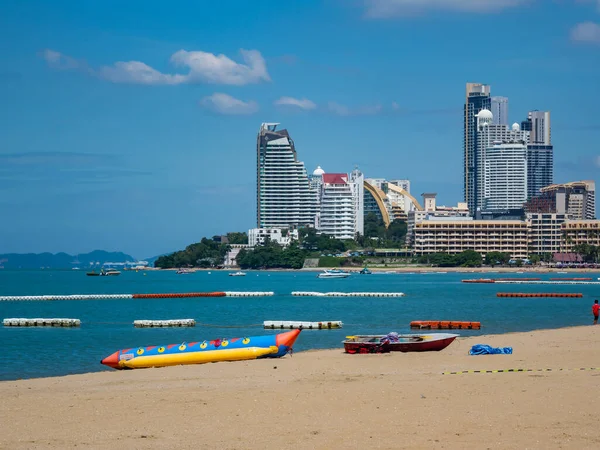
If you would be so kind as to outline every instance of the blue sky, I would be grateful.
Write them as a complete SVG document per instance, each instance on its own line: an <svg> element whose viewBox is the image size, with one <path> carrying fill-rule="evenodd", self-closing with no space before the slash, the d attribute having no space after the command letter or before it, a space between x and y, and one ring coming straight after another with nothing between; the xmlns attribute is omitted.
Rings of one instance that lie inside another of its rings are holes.
<svg viewBox="0 0 600 450"><path fill-rule="evenodd" d="M454 204L462 198L462 108L466 81L491 83L492 94L510 97L509 121L522 121L530 109L551 110L555 151L555 182L600 178L600 0L398 0L212 1L60 0L54 1L6 0L0 4L0 182L0 252L85 252L98 248L124 251L141 258L178 249L207 235L247 229L255 225L255 138L261 122L280 122L292 133L300 158L311 172L318 163L328 172L348 172L357 164L368 177L410 178L413 194L435 191L441 203Z"/></svg>

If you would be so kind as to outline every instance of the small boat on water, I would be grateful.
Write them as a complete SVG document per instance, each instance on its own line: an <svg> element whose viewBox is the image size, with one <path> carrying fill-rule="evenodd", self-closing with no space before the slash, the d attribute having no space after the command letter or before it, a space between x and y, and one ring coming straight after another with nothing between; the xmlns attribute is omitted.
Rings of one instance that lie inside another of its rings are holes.
<svg viewBox="0 0 600 450"><path fill-rule="evenodd" d="M366 267L364 268L358 273L363 274L372 274L372 272Z"/></svg>
<svg viewBox="0 0 600 450"><path fill-rule="evenodd" d="M229 276L246 276L246 273L241 271L238 271L234 273L229 273Z"/></svg>
<svg viewBox="0 0 600 450"><path fill-rule="evenodd" d="M412 334L400 335L394 332L384 335L364 335L348 336L343 342L346 353L354 354L359 353L387 353L392 351L409 352L438 351L442 350L452 343L459 335L446 333L418 334Z"/></svg>
<svg viewBox="0 0 600 450"><path fill-rule="evenodd" d="M350 276L350 273L339 269L329 269L317 275L317 278L346 278Z"/></svg>
<svg viewBox="0 0 600 450"><path fill-rule="evenodd" d="M301 331L297 329L288 332L271 335L226 339L219 339L207 341L133 348L119 350L101 360L101 364L117 369L129 369L172 366L176 365L199 364L213 362L247 360L261 358L279 358L292 351L292 347Z"/></svg>
<svg viewBox="0 0 600 450"><path fill-rule="evenodd" d="M181 268L176 271L176 274L189 274L194 272L193 270L185 268Z"/></svg>
<svg viewBox="0 0 600 450"><path fill-rule="evenodd" d="M98 273L93 270L91 272L87 272L86 275L89 276L116 276L120 275L121 272L117 270L112 269L106 270L106 271L103 269Z"/></svg>

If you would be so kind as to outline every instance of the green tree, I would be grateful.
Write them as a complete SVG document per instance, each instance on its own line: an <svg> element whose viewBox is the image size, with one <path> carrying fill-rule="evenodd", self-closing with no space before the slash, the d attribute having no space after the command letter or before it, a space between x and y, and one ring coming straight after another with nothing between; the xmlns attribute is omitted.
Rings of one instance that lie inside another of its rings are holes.
<svg viewBox="0 0 600 450"><path fill-rule="evenodd" d="M243 232L229 232L228 234L227 232L227 237L229 244L248 244L248 237L247 233Z"/></svg>

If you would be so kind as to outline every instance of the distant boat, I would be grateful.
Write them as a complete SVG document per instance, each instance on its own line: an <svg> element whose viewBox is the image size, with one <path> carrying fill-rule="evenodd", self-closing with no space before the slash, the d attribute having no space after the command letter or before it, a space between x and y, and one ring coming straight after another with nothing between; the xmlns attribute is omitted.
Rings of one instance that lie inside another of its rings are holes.
<svg viewBox="0 0 600 450"><path fill-rule="evenodd" d="M78 267L73 267L72 270L80 270L80 268Z"/></svg>
<svg viewBox="0 0 600 450"><path fill-rule="evenodd" d="M326 270L323 272L317 275L317 278L346 278L350 276L350 273L347 272L339 269L329 269L331 270Z"/></svg>
<svg viewBox="0 0 600 450"><path fill-rule="evenodd" d="M241 271L238 271L234 273L229 273L229 276L246 276L246 273L245 273Z"/></svg>
<svg viewBox="0 0 600 450"><path fill-rule="evenodd" d="M194 272L193 270L184 268L183 268L176 270L176 274L189 274Z"/></svg>
<svg viewBox="0 0 600 450"><path fill-rule="evenodd" d="M366 267L364 268L358 273L363 274L372 274L372 272Z"/></svg>
<svg viewBox="0 0 600 450"><path fill-rule="evenodd" d="M99 273L95 272L95 270L86 273L87 276L116 276L120 275L121 271L111 269L106 271L103 268Z"/></svg>

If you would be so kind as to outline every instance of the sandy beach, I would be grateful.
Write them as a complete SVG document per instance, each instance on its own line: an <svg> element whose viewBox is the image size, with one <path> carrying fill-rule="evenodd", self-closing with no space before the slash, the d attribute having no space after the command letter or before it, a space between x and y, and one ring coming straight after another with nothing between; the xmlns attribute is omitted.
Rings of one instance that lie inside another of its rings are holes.
<svg viewBox="0 0 600 450"><path fill-rule="evenodd" d="M13 449L117 448L138 449L371 449L428 448L463 449L497 449L600 448L599 370L578 370L600 366L600 326L583 327L458 339L443 352L371 355L346 355L342 349L304 352L280 359L98 373L0 383L0 448ZM514 347L513 355L468 356L468 350L475 343ZM443 374L448 371L516 369L550 370L517 373Z"/></svg>

